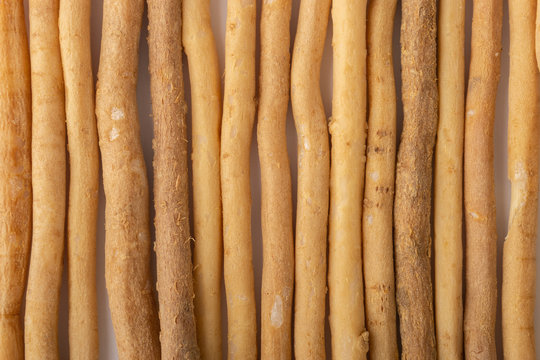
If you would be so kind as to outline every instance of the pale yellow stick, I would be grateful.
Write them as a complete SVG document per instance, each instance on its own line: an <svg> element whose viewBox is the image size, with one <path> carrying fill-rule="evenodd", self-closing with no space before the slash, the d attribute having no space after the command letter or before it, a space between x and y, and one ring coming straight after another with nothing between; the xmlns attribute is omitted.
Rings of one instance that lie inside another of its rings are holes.
<svg viewBox="0 0 540 360"><path fill-rule="evenodd" d="M183 24L182 32L183 42L188 60L191 87L192 139L193 201L194 232L195 238L194 259L195 310L198 340L202 359L222 360L221 321L221 305L222 247L221 197L219 156L220 152L220 130L222 109L219 66L214 38L210 21L210 0L183 0L182 18Z"/></svg>
<svg viewBox="0 0 540 360"><path fill-rule="evenodd" d="M396 320L393 249L393 235L392 231L396 144L396 99L392 55L392 37L395 11L397 0L370 0L368 4L368 32L367 36L368 56L367 60L369 105L369 123L366 156L367 154L363 216L363 247L366 324L369 335L369 357L373 360L398 359Z"/></svg>
<svg viewBox="0 0 540 360"><path fill-rule="evenodd" d="M31 171L31 112L30 67L24 15L23 1L17 0L0 1L0 55L0 139L0 151L3 155L0 160L0 288L0 360L22 360L24 356L23 330L21 324L21 305L26 283L27 266L30 252L32 204Z"/></svg>
<svg viewBox="0 0 540 360"><path fill-rule="evenodd" d="M250 162L250 148L255 112L255 54L256 0L229 0L227 4L227 15L225 43L225 78L221 143L221 182L223 210L224 271L228 318L228 359L257 359L256 332L256 315L252 258L251 227Z"/></svg>
<svg viewBox="0 0 540 360"><path fill-rule="evenodd" d="M540 141L538 110L538 71L535 59L535 16L537 4L535 0L509 0L510 37L510 68L508 94L508 175L511 182L511 199L508 234L504 244L503 261L502 308L502 325L504 358L508 360L536 360L534 321L536 269L536 246L537 236L539 149Z"/></svg>
<svg viewBox="0 0 540 360"><path fill-rule="evenodd" d="M286 138L286 119L289 97L290 75L290 34L291 0L278 0L263 3L261 21L260 96L258 118L258 142L261 167L261 211L263 242L263 268L261 298L261 359L291 359L291 329L294 275L294 248L293 237L291 180Z"/></svg>
<svg viewBox="0 0 540 360"><path fill-rule="evenodd" d="M364 184L366 130L366 1L333 0L332 5L333 31L333 79L332 120L329 127L332 141L331 154L329 236L328 280L330 311L329 317L332 343L332 356L336 359L366 359L368 348L368 334L365 327L362 266L362 204Z"/></svg>
<svg viewBox="0 0 540 360"><path fill-rule="evenodd" d="M59 19L60 43L66 91L66 113L70 167L70 180L68 216L68 238L67 243L68 263L69 311L69 339L70 359L97 359L99 355L98 336L96 282L96 227L98 200L99 174L99 158L97 132L94 110L94 91L90 47L90 22L91 0L60 0Z"/></svg>
<svg viewBox="0 0 540 360"><path fill-rule="evenodd" d="M465 0L440 0L439 5L438 53L439 119L435 158L434 187L434 228L435 276L435 300L436 334L438 359L444 360L461 359L463 354L463 321L462 276L463 251L462 247L463 165L464 115L464 80Z"/></svg>
<svg viewBox="0 0 540 360"><path fill-rule="evenodd" d="M300 4L299 18L292 59L291 78L291 97L298 141L298 183L295 252L295 283L294 350L296 359L325 359L325 336L324 331L326 284L326 244L329 198L329 147L327 122L320 91L320 69L331 2L330 0L303 0Z"/></svg>
<svg viewBox="0 0 540 360"><path fill-rule="evenodd" d="M496 359L495 329L497 298L496 262L497 244L494 171L493 162L493 134L496 96L500 70L502 23L502 0L473 0L473 12L471 46L471 58L466 103L464 150L464 186L463 190L466 232L465 257L464 345L465 358Z"/></svg>
<svg viewBox="0 0 540 360"><path fill-rule="evenodd" d="M58 311L63 262L66 185L65 115L64 86L60 50L58 24L59 4L58 0L30 0L29 4L30 42L32 88L32 168L33 206L33 225L32 248L26 297L25 324L25 359L58 359Z"/></svg>
<svg viewBox="0 0 540 360"><path fill-rule="evenodd" d="M158 313L155 304L150 264L152 242L150 235L148 183L140 139L136 97L139 40L144 4L144 0L105 0L103 4L103 27L96 99L96 110L100 149L102 158L104 188L106 200L105 221L106 225L105 272L111 314L120 359L160 359L160 354Z"/></svg>

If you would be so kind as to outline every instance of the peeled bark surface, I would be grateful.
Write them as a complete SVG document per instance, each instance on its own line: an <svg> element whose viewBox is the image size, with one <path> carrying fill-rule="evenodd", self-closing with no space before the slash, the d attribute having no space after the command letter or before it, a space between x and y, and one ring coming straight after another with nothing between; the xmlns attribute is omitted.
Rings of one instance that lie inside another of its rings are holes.
<svg viewBox="0 0 540 360"><path fill-rule="evenodd" d="M436 352L431 273L431 245L430 220L433 150L437 126L438 110L436 26L437 13L435 0L402 0L401 50L402 78L402 95L404 110L403 130L398 154L396 178L396 191L394 209L396 289L396 294L399 316L403 359L436 359Z"/></svg>
<svg viewBox="0 0 540 360"><path fill-rule="evenodd" d="M31 173L31 94L29 52L27 42L24 14L23 2L18 0L0 1L0 66L0 135L2 139L0 143L0 153L5 155L0 158L0 305L0 360L22 360L24 356L24 347L22 321L20 311L25 290L31 238L32 200Z"/></svg>

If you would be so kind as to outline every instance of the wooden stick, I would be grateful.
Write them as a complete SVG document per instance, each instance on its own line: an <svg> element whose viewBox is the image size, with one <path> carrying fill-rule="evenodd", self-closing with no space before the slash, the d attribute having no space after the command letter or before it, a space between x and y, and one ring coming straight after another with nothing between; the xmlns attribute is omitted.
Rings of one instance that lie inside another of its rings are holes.
<svg viewBox="0 0 540 360"><path fill-rule="evenodd" d="M464 89L464 70L465 56L464 52L465 34L465 0L440 0L439 5L438 62L439 96L440 102L438 131L435 158L434 191L434 240L435 262L435 305L437 352L439 360L463 359L463 317L462 284L463 250L462 246L463 154L465 94Z"/></svg>
<svg viewBox="0 0 540 360"><path fill-rule="evenodd" d="M300 2L300 9L292 59L291 76L291 99L298 140L298 184L295 253L295 309L294 342L295 359L325 359L324 329L326 285L326 244L329 198L329 149L327 121L321 97L319 76L331 1L327 0L310 1L304 0Z"/></svg>
<svg viewBox="0 0 540 360"><path fill-rule="evenodd" d="M29 55L24 17L23 1L16 0L0 1L0 67L0 138L0 151L3 155L0 159L0 201L2 212L0 219L0 289L0 360L24 360L24 345L20 311L26 284L26 279L31 240L32 197L31 178L31 103Z"/></svg>
<svg viewBox="0 0 540 360"><path fill-rule="evenodd" d="M332 120L329 127L332 142L331 153L328 279L330 312L329 318L332 344L332 356L337 359L366 359L368 348L368 334L365 329L362 265L362 204L364 184L366 129L366 1L333 0L332 5L333 29L333 107Z"/></svg>
<svg viewBox="0 0 540 360"><path fill-rule="evenodd" d="M156 235L157 285L159 304L161 332L161 354L163 359L199 359L200 355L197 343L193 300L194 296L193 285L189 216L187 137L182 67L182 46L181 42L182 24L182 3L176 0L148 0L150 73L154 128L154 203L156 214L155 221Z"/></svg>
<svg viewBox="0 0 540 360"><path fill-rule="evenodd" d="M31 76L32 88L32 159L33 221L32 249L30 261L25 313L25 359L51 359L58 358L58 312L63 263L66 186L65 113L64 88L58 29L59 0L30 0L29 5Z"/></svg>
<svg viewBox="0 0 540 360"><path fill-rule="evenodd" d="M438 101L437 84L436 17L436 0L403 0L401 34L402 92L404 114L403 129L398 155L394 217L395 230L396 296L400 320L400 332L404 359L436 359L436 350L432 300L430 219L432 166L433 149L437 127Z"/></svg>
<svg viewBox="0 0 540 360"><path fill-rule="evenodd" d="M261 21L261 57L260 94L258 118L258 142L261 167L261 211L263 242L263 268L261 298L261 359L291 359L291 329L294 275L294 247L293 236L291 179L286 138L286 120L289 98L290 74L290 36L291 0L278 0L271 2L263 2Z"/></svg>
<svg viewBox="0 0 540 360"><path fill-rule="evenodd" d="M502 314L503 346L505 359L536 359L534 321L536 268L536 249L538 210L538 177L540 137L538 119L538 71L535 59L535 26L536 0L511 0L509 4L510 34L510 68L508 94L509 113L508 118L508 174L512 187L508 235L504 243L503 261Z"/></svg>
<svg viewBox="0 0 540 360"><path fill-rule="evenodd" d="M369 334L369 357L373 360L398 359L396 319L393 249L393 203L394 195L396 143L396 98L392 54L392 40L394 17L397 0L373 0L368 3L367 39L368 53L367 64L369 104L369 122L367 144L367 156L362 230L363 236L363 247L366 323Z"/></svg>
<svg viewBox="0 0 540 360"><path fill-rule="evenodd" d="M225 42L225 73L224 102L221 139L221 182L223 210L224 271L228 317L228 359L257 359L256 331L257 333L252 257L251 228L250 161L250 149L255 110L255 58L256 0L228 0L227 5L227 16Z"/></svg>
<svg viewBox="0 0 540 360"><path fill-rule="evenodd" d="M98 204L99 174L99 156L97 130L94 112L94 90L92 72L90 41L90 24L91 2L86 0L60 0L59 21L60 45L66 91L66 114L70 163L70 178L68 220L68 238L67 242L68 258L69 324L69 343L70 357L74 359L97 359L99 355L96 283L96 227Z"/></svg>
<svg viewBox="0 0 540 360"><path fill-rule="evenodd" d="M103 6L103 28L96 100L96 111L102 161L105 196L107 201L105 218L106 224L105 273L112 319L120 359L160 359L160 354L158 313L155 306L150 265L151 245L146 169L140 141L136 97L139 40L144 1L105 0Z"/></svg>
<svg viewBox="0 0 540 360"><path fill-rule="evenodd" d="M497 86L499 80L502 26L502 0L475 0L473 10L470 69L466 103L464 151L464 196L466 235L465 264L464 339L465 358L496 359L495 338L495 326L497 299L496 261L497 243L495 208L495 193L493 159L493 132Z"/></svg>
<svg viewBox="0 0 540 360"><path fill-rule="evenodd" d="M200 347L201 358L211 360L222 360L221 325L221 282L223 262L220 175L219 157L220 151L220 130L222 111L219 65L215 43L210 21L210 0L183 0L182 18L183 24L183 42L188 60L191 87L192 109L192 150L194 231L195 237L194 257L195 309L198 343Z"/></svg>

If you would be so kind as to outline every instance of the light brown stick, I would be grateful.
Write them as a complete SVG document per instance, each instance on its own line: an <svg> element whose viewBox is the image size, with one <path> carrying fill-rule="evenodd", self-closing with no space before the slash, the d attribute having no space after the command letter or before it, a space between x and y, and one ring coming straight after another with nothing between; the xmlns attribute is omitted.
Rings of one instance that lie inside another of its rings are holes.
<svg viewBox="0 0 540 360"><path fill-rule="evenodd" d="M32 91L32 152L33 230L25 313L25 359L58 359L58 312L63 263L66 186L65 113L64 88L58 26L59 4L58 0L30 0L29 5L31 73Z"/></svg>
<svg viewBox="0 0 540 360"><path fill-rule="evenodd" d="M257 355L256 335L257 331L252 258L251 227L250 164L250 149L255 112L255 58L256 0L228 0L227 5L227 16L225 42L225 73L224 102L221 139L221 183L223 208L224 271L228 317L228 359L256 359Z"/></svg>
<svg viewBox="0 0 540 360"><path fill-rule="evenodd" d="M438 131L435 158L434 189L434 239L435 265L435 302L436 332L438 359L443 360L462 359L463 351L463 316L462 283L463 252L462 243L463 170L464 106L465 99L464 90L464 70L465 56L464 52L465 34L465 0L440 0L439 4L438 63L439 95L440 102Z"/></svg>
<svg viewBox="0 0 540 360"><path fill-rule="evenodd" d="M149 34L149 52L154 130L154 196L156 239L157 285L159 304L161 353L163 359L199 359L200 355L197 344L193 300L194 296L193 287L189 217L187 137L182 67L182 45L181 41L182 23L182 1L172 0L148 0Z"/></svg>
<svg viewBox="0 0 540 360"><path fill-rule="evenodd" d="M438 105L437 76L436 23L436 0L402 0L401 48L403 109L404 113L403 130L398 154L394 216L395 232L396 294L399 316L403 359L436 359L436 351L432 298L430 219L432 172L432 158L437 126Z"/></svg>
<svg viewBox="0 0 540 360"><path fill-rule="evenodd" d="M263 3L261 21L261 56L260 97L258 117L258 142L261 167L261 211L263 242L263 268L261 298L261 359L291 359L291 329L294 276L294 248L293 237L291 180L286 138L286 120L289 96L290 76L290 36L291 0L277 0Z"/></svg>
<svg viewBox="0 0 540 360"><path fill-rule="evenodd" d="M396 97L394 79L392 53L392 40L394 17L397 0L370 0L368 4L367 41L368 51L367 65L368 75L369 119L367 146L367 156L363 216L363 261L364 269L366 324L369 335L369 358L374 360L398 359L397 342L393 249L393 208L395 173L396 139Z"/></svg>
<svg viewBox="0 0 540 360"><path fill-rule="evenodd" d="M465 266L464 337L465 358L486 359L496 359L495 338L495 326L497 299L496 261L497 243L495 208L495 193L493 159L493 133L496 95L499 78L502 28L502 0L474 0L471 45L471 57L466 105L464 152L464 202L466 233Z"/></svg>
<svg viewBox="0 0 540 360"><path fill-rule="evenodd" d="M210 0L183 0L182 18L183 24L182 32L183 42L188 60L192 100L192 156L193 184L193 208L195 243L194 256L195 311L198 342L202 359L222 360L221 323L221 282L223 258L222 245L222 223L219 156L220 152L220 133L222 109L219 66L214 38L210 21Z"/></svg>
<svg viewBox="0 0 540 360"><path fill-rule="evenodd" d="M535 0L510 0L509 5L510 33L510 68L508 94L508 174L512 185L508 235L504 243L503 262L502 306L502 323L504 358L510 360L536 360L534 321L536 270L536 249L538 210L538 176L540 136L538 118L538 71L535 59L535 17L537 4Z"/></svg>
<svg viewBox="0 0 540 360"><path fill-rule="evenodd" d="M94 91L90 47L90 24L91 0L60 0L59 19L60 42L66 97L66 114L70 168L70 179L68 217L68 237L67 241L68 263L69 319L69 339L70 359L99 359L96 281L96 227L98 203L99 171L99 157L97 131L94 109Z"/></svg>
<svg viewBox="0 0 540 360"><path fill-rule="evenodd" d="M330 194L328 278L330 312L329 317L332 345L332 356L336 359L366 359L368 348L368 334L365 329L362 265L362 204L364 185L366 131L366 20L367 1L333 0L332 5L333 31L333 77L332 120L329 126L332 144L331 152Z"/></svg>
<svg viewBox="0 0 540 360"><path fill-rule="evenodd" d="M322 58L331 1L327 0L301 0L291 68L291 99L298 140L298 182L295 254L295 306L294 349L296 359L325 359L324 329L326 286L326 244L329 198L329 156L328 127L320 90L320 67Z"/></svg>
<svg viewBox="0 0 540 360"><path fill-rule="evenodd" d="M105 0L103 6L103 27L96 99L96 113L102 161L106 208L105 218L106 224L105 273L111 314L120 359L160 359L160 353L158 316L153 295L153 284L150 267L151 245L149 215L148 183L140 139L136 97L136 92L139 38L144 4L144 0Z"/></svg>
<svg viewBox="0 0 540 360"><path fill-rule="evenodd" d="M0 360L22 360L24 356L23 330L21 324L21 305L26 283L27 266L30 253L32 206L31 167L31 95L29 55L24 17L23 1L17 0L0 1L0 86L0 138L0 151L3 155L0 159L0 212Z"/></svg>

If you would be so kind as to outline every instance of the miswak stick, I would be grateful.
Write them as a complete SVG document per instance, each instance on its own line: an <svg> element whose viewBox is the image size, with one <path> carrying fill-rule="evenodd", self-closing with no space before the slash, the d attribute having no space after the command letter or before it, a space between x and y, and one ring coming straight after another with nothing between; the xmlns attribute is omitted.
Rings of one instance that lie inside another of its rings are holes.
<svg viewBox="0 0 540 360"><path fill-rule="evenodd" d="M293 51L291 73L291 100L298 140L298 181L295 253L295 286L294 345L295 359L325 359L324 329L326 286L326 243L329 199L330 159L327 122L320 91L320 67L322 58L331 1L327 0L304 1L300 3L297 31Z"/></svg>
<svg viewBox="0 0 540 360"><path fill-rule="evenodd" d="M461 359L463 354L463 321L462 276L463 252L462 244L463 166L464 114L465 107L464 80L465 0L440 0L439 6L438 59L439 99L439 119L435 158L434 187L434 227L435 275L435 317L438 360Z"/></svg>
<svg viewBox="0 0 540 360"><path fill-rule="evenodd" d="M330 312L329 317L332 345L332 356L337 359L366 359L368 348L368 334L365 328L362 265L362 204L364 184L366 129L366 1L333 0L332 5L333 29L333 77L332 120L329 127L332 145L331 152L328 279Z"/></svg>
<svg viewBox="0 0 540 360"><path fill-rule="evenodd" d="M96 283L96 228L98 201L99 173L99 159L97 130L94 112L94 91L90 47L90 24L91 2L87 0L60 0L59 21L60 44L66 95L66 114L70 168L70 180L67 231L69 311L69 339L70 359L97 359L99 355Z"/></svg>
<svg viewBox="0 0 540 360"><path fill-rule="evenodd" d="M256 328L256 312L254 290L254 280L252 260L251 222L250 167L250 148L255 111L255 58L256 0L229 0L227 4L227 15L225 41L225 77L221 142L221 181L223 213L224 271L228 318L228 359L257 359Z"/></svg>
<svg viewBox="0 0 540 360"><path fill-rule="evenodd" d="M29 5L31 76L32 90L32 152L33 230L25 313L25 359L58 359L58 312L63 263L66 186L65 111L64 88L58 26L59 0L30 0Z"/></svg>
<svg viewBox="0 0 540 360"><path fill-rule="evenodd" d="M369 105L369 120L366 156L367 155L364 198L362 220L364 280L365 284L365 302L366 326L369 333L369 356L371 360L398 359L397 340L393 248L393 208L395 173L396 139L396 98L392 54L392 37L395 11L398 0L373 0L368 3L367 44L368 53L367 62L368 95Z"/></svg>
<svg viewBox="0 0 540 360"><path fill-rule="evenodd" d="M0 77L0 135L3 140L0 143L0 151L3 155L0 159L0 201L1 207L0 230L0 360L24 360L24 346L21 313L21 306L26 284L27 267L30 253L32 208L31 165L31 93L29 57L24 16L23 0L0 1Z"/></svg>
<svg viewBox="0 0 540 360"><path fill-rule="evenodd" d="M479 359L496 359L495 338L495 328L497 297L496 263L497 241L495 207L495 192L493 158L493 133L496 95L499 78L502 28L502 0L474 0L473 5L473 12L471 46L471 56L466 104L464 151L464 206L466 231L465 254L464 346L465 357Z"/></svg>
<svg viewBox="0 0 540 360"><path fill-rule="evenodd" d="M261 60L260 93L258 119L258 143L261 168L261 211L263 242L263 268L261 298L261 359L291 359L291 330L294 277L294 249L293 236L291 179L286 138L286 120L289 98L290 74L290 36L291 0L278 0L263 3L261 19Z"/></svg>
<svg viewBox="0 0 540 360"><path fill-rule="evenodd" d="M197 343L193 300L194 296L193 287L189 217L187 140L182 67L182 44L180 40L182 31L182 1L172 0L148 0L150 73L154 128L154 195L156 239L157 285L159 303L161 354L163 359L199 359L200 355Z"/></svg>
<svg viewBox="0 0 540 360"><path fill-rule="evenodd" d="M508 173L511 184L511 197L508 234L504 243L503 256L502 313L503 348L505 359L536 359L534 321L536 268L536 249L538 205L538 169L540 137L538 119L538 71L535 59L535 20L536 0L511 0L509 4L510 36L510 66L508 96L509 113L508 118Z"/></svg>
<svg viewBox="0 0 540 360"><path fill-rule="evenodd" d="M153 296L150 264L151 244L149 218L149 198L145 164L140 143L136 96L138 45L144 4L144 0L126 1L105 0L103 6L103 27L96 99L96 110L99 141L102 158L104 189L106 200L106 227L105 274L112 320L120 359L160 359L160 353L158 316Z"/></svg>
<svg viewBox="0 0 540 360"><path fill-rule="evenodd" d="M403 359L436 359L436 351L432 298L431 265L430 212L431 204L432 157L437 127L438 106L436 32L436 0L402 0L401 48L402 80L402 94L404 114L403 129L398 153L394 211L395 241L396 295L399 317Z"/></svg>
<svg viewBox="0 0 540 360"><path fill-rule="evenodd" d="M223 258L222 247L222 223L219 156L220 152L220 133L222 109L219 66L216 47L210 20L210 0L183 0L182 17L183 24L182 31L183 43L188 61L191 87L192 139L193 207L194 231L195 239L194 258L195 311L198 342L202 359L222 360L221 325L221 282Z"/></svg>

